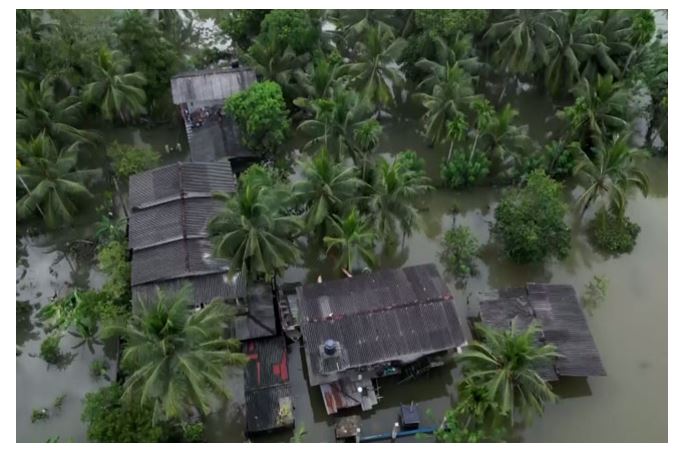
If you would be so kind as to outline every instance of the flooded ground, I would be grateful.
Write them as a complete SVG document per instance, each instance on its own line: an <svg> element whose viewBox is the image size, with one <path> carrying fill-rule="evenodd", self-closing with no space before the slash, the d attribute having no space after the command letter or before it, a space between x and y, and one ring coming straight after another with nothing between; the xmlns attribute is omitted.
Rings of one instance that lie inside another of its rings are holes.
<svg viewBox="0 0 680 459"><path fill-rule="evenodd" d="M438 263L439 244L444 232L455 223L469 226L483 246L476 276L463 285L448 279L460 318L476 314L475 293L491 289L521 285L529 281L572 283L580 294L595 274L609 278L609 293L603 304L589 314L588 322L608 374L604 377L560 382L555 389L562 399L531 426L518 432L517 440L536 442L609 441L634 442L667 441L668 345L667 341L668 241L667 159L651 158L646 165L652 188L647 199L638 194L629 199L628 216L642 228L633 252L619 257L606 257L596 253L588 243L578 222L572 215L573 237L572 253L566 260L519 267L503 258L498 247L489 241L489 229L502 189L478 188L463 192L436 190L427 197L421 230L405 241L404 247L380 257L382 267L394 267L433 262ZM57 435L61 441L86 441L85 428L80 419L84 394L108 383L93 381L88 374L91 360L113 353L99 345L93 355L87 349L71 350L74 341L68 334L62 341L62 351L74 353L71 363L62 368L49 366L37 356L44 332L34 313L55 294L62 294L69 286L96 287L102 280L91 257L79 260L65 256L67 242L87 236L96 218L94 211L84 215L75 229L52 236L28 236L24 227L17 227L17 348L22 352L17 357L17 441L43 442ZM382 399L375 410L362 414L362 433L369 434L388 431L396 420L399 403L418 402L426 424L436 424L454 401L457 372L451 363L414 382L399 385L388 379L379 382ZM297 344L289 347L289 361L297 424L307 431L305 442L334 441L334 419L326 415L318 388L308 388L302 350ZM418 109L407 105L390 120L385 120L385 135L380 151L394 153L412 148L425 158L428 172L437 184L443 148L429 149L419 134ZM488 96L503 103L511 102L520 112L520 123L528 124L531 137L543 142L556 127L551 101L531 88L522 86L502 92L492 85ZM106 140L150 146L163 154L164 163L183 159L187 152L184 131L178 125L151 129L115 129L103 133ZM237 370L228 377L233 399L205 422L209 441L244 441L244 427L242 373ZM289 269L283 281L306 281L328 271L327 265L317 263L318 253L305 254L306 266ZM31 410L51 407L56 397L67 394L62 409L47 420L31 424ZM288 441L290 431L259 438L263 441ZM570 186L564 193L572 200L578 191ZM301 146L302 139L296 136L291 146Z"/></svg>

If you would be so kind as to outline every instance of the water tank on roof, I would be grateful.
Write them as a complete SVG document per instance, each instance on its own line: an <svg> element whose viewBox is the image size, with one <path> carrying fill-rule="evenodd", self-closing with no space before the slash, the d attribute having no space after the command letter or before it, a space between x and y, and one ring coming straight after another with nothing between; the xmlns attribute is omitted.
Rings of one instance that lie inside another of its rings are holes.
<svg viewBox="0 0 680 459"><path fill-rule="evenodd" d="M324 342L324 351L326 355L331 356L335 355L335 354L337 350L337 343L334 339L329 339Z"/></svg>

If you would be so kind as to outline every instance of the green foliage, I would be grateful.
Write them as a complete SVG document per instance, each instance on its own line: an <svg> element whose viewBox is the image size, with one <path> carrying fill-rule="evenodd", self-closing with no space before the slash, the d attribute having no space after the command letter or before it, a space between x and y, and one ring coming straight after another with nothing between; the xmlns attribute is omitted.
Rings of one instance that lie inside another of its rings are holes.
<svg viewBox="0 0 680 459"><path fill-rule="evenodd" d="M261 24L261 33L266 36L268 40L275 42L280 49L282 51L289 47L297 54L311 53L318 47L321 30L321 25L315 12L308 10L278 9L270 11L265 17Z"/></svg>
<svg viewBox="0 0 680 459"><path fill-rule="evenodd" d="M588 234L592 245L603 252L613 254L620 254L632 252L636 242L637 237L640 231L640 226L629 219L624 215L618 215L610 211L604 209L600 209L588 226Z"/></svg>
<svg viewBox="0 0 680 459"><path fill-rule="evenodd" d="M468 384L470 388L479 387L487 390L482 398L484 402L482 406L483 411L492 410L493 414L507 416L514 425L515 411L519 411L525 423L530 423L534 414L542 414L544 403L557 401L557 397L552 391L550 386L537 372L544 365L549 364L559 357L555 346L551 344L541 344L538 338L541 331L535 320L524 330L519 329L517 319L513 319L508 330L499 330L479 324L476 328L478 338L457 356L457 362L461 365L464 377L464 384Z"/></svg>
<svg viewBox="0 0 680 459"><path fill-rule="evenodd" d="M220 21L219 25L226 35L232 39L242 49L246 49L251 45L254 38L260 34L262 20L269 14L270 10L260 9L245 9L241 10L230 10L226 16Z"/></svg>
<svg viewBox="0 0 680 459"><path fill-rule="evenodd" d="M290 122L280 86L276 83L269 81L255 84L245 91L239 92L228 99L225 104L225 110L233 115L241 130L242 140L246 146L254 151L262 153L275 153L278 147L289 136Z"/></svg>
<svg viewBox="0 0 680 459"><path fill-rule="evenodd" d="M109 361L103 357L99 359L94 359L90 365L90 375L93 379L98 380L102 378L108 379L108 374L110 367Z"/></svg>
<svg viewBox="0 0 680 459"><path fill-rule="evenodd" d="M53 402L53 408L58 411L61 411L64 402L67 396L65 393L63 393L56 397L54 401Z"/></svg>
<svg viewBox="0 0 680 459"><path fill-rule="evenodd" d="M646 9L641 10L633 10L632 15L632 26L631 37L633 45L643 45L649 42L653 37L656 30L656 24L654 15L652 10Z"/></svg>
<svg viewBox="0 0 680 459"><path fill-rule="evenodd" d="M162 425L156 425L152 423L153 412L150 407L133 404L127 404L122 401L123 387L114 384L91 393L86 394L82 417L83 422L87 423L87 435L89 440L95 442L146 442L153 443L167 440L165 430Z"/></svg>
<svg viewBox="0 0 680 459"><path fill-rule="evenodd" d="M300 424L295 430L292 435L290 439L290 443L300 443L304 442L304 437L306 436L307 432L305 428L304 424Z"/></svg>
<svg viewBox="0 0 680 459"><path fill-rule="evenodd" d="M410 150L404 150L406 151L399 152L396 157L396 161L401 164L401 167L405 170L417 174L425 174L425 162L424 158L420 157L416 151Z"/></svg>
<svg viewBox="0 0 680 459"><path fill-rule="evenodd" d="M107 276L107 280L103 288L104 291L119 304L125 304L129 302L130 296L130 284L131 266L128 260L127 240L113 240L100 247L97 253L97 258L99 267Z"/></svg>
<svg viewBox="0 0 680 459"><path fill-rule="evenodd" d="M45 408L40 408L42 409L33 409L32 411L31 418L31 422L34 423L39 421L43 421L49 419L50 415L49 410Z"/></svg>
<svg viewBox="0 0 680 459"><path fill-rule="evenodd" d="M506 255L516 263L541 262L552 256L563 258L567 256L571 245L570 230L564 221L567 208L561 197L562 189L561 185L548 177L541 171L535 171L529 175L526 185L522 188L515 188L506 192L495 212L496 221L491 231L502 244Z"/></svg>
<svg viewBox="0 0 680 459"><path fill-rule="evenodd" d="M195 443L199 443L204 441L205 431L205 427L203 422L197 421L199 422L183 423L182 426L182 437L185 442Z"/></svg>
<svg viewBox="0 0 680 459"><path fill-rule="evenodd" d="M58 364L61 360L63 355L60 349L61 334L57 333L52 333L47 336L42 342L40 348L40 357L49 364Z"/></svg>
<svg viewBox="0 0 680 459"><path fill-rule="evenodd" d="M137 147L130 145L121 145L114 141L107 150L107 154L112 161L113 168L117 176L123 179L128 179L130 176L158 166L160 162L160 155L151 148Z"/></svg>
<svg viewBox="0 0 680 459"><path fill-rule="evenodd" d="M432 34L445 38L451 38L457 31L461 31L465 33L476 33L480 32L485 28L489 13L488 10L476 9L465 9L437 10L417 9L415 12L415 21L417 29Z"/></svg>
<svg viewBox="0 0 680 459"><path fill-rule="evenodd" d="M483 154L478 154L473 156L469 156L463 152L455 153L449 161L443 160L441 167L441 177L447 187L454 189L460 189L470 187L478 184L487 177L490 171L490 160Z"/></svg>
<svg viewBox="0 0 680 459"><path fill-rule="evenodd" d="M479 252L479 243L477 239L467 226L454 226L445 233L442 243L442 251L440 254L440 260L448 272L462 279L475 274L476 270L475 261Z"/></svg>
<svg viewBox="0 0 680 459"><path fill-rule="evenodd" d="M352 208L352 210L343 218L334 219L331 225L330 235L323 238L328 252L335 251L341 253L338 261L339 267L343 267L351 273L358 261L364 262L369 268L375 266L375 256L373 251L377 236L371 225L366 218L360 215L356 208Z"/></svg>
<svg viewBox="0 0 680 459"><path fill-rule="evenodd" d="M103 337L121 336L126 342L121 359L121 366L127 373L123 395L125 402L141 407L152 407L154 423L163 420L186 420L195 410L204 415L209 414L213 409L216 398L226 399L229 395L223 379L226 366L243 365L248 361L245 355L238 353L240 342L224 338L224 331L230 317L230 308L223 303L216 301L198 310L192 310L193 294L190 285L186 284L181 290L175 293L167 293L158 288L155 297L134 301L132 314L128 319L115 321L104 329Z"/></svg>
<svg viewBox="0 0 680 459"><path fill-rule="evenodd" d="M542 153L543 165L546 174L557 180L562 180L572 176L576 164L578 145L567 145L562 141L553 141L544 146Z"/></svg>
<svg viewBox="0 0 680 459"><path fill-rule="evenodd" d="M592 316L592 312L600 306L604 301L606 297L609 284L609 280L604 276L594 275L591 281L586 286L585 291L582 297L583 306Z"/></svg>

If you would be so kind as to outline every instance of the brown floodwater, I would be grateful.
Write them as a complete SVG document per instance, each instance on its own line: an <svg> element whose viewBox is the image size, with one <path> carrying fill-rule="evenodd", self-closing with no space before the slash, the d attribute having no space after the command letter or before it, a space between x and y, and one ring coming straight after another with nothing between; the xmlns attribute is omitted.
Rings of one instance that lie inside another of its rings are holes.
<svg viewBox="0 0 680 459"><path fill-rule="evenodd" d="M536 442L586 442L590 441L667 442L668 388L668 239L667 158L651 158L645 163L652 189L647 199L636 192L630 199L627 215L642 227L633 253L611 258L597 253L589 244L574 214L569 217L573 230L572 252L566 260L520 266L507 261L489 238L489 229L502 188L480 187L460 192L436 190L424 198L421 229L393 252L380 254L381 267L394 267L435 262L443 273L438 257L442 235L454 223L469 226L482 245L477 275L463 285L448 277L460 318L476 314L475 293L492 289L521 285L529 281L570 283L581 293L594 275L604 276L610 281L606 300L588 315L589 325L608 374L604 377L562 381L554 387L561 399L528 427L518 430L516 440ZM114 355L111 349L98 345L94 355L86 349L69 349L76 341L68 335L62 340L62 351L73 353L72 361L62 368L49 366L37 356L44 332L35 315L36 310L70 285L95 287L103 281L92 260L64 256L66 242L88 236L97 217L89 211L72 231L49 236L27 236L25 227L17 225L17 346L21 353L17 358L16 439L20 442L41 442L58 435L61 441L86 441L85 427L80 420L83 396L107 383L89 377L89 364L97 357ZM379 381L381 401L373 412L361 413L363 434L387 432L396 420L400 403L418 402L425 424L437 424L446 410L454 403L457 374L454 364L448 364L417 380L400 385L389 379ZM300 345L289 346L289 363L297 426L305 426L307 442L334 441L334 418L326 415L318 388L309 389ZM501 104L512 103L520 112L520 122L529 126L530 136L543 143L558 127L550 100L528 85L512 85L504 91L493 83L488 86L488 96ZM419 135L418 108L406 103L391 119L384 119L385 133L380 152L393 153L412 148L425 158L428 173L438 184L439 164L446 148L429 148ZM244 441L244 400L241 371L234 369L228 377L233 399L205 421L209 441ZM106 139L149 146L165 152L165 144L175 149L162 158L166 162L181 159L187 150L182 129L175 125L148 130L120 129L105 132ZM330 273L330 267L319 252L310 249L305 255L305 266L290 268L282 280L305 282ZM50 408L56 396L67 394L63 407L48 420L31 424L31 409ZM257 438L257 441L289 441L290 431ZM579 189L569 183L564 196L572 203ZM297 134L291 143L291 148L303 144Z"/></svg>

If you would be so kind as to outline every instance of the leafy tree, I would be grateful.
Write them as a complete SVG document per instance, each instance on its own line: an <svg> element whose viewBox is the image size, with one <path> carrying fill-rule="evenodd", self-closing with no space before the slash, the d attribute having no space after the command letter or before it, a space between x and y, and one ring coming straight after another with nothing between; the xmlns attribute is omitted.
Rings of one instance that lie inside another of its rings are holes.
<svg viewBox="0 0 680 459"><path fill-rule="evenodd" d="M121 51L129 57L134 71L142 73L146 79L146 84L144 88L151 109L159 114L165 111L171 111L172 106L170 98L170 79L183 68L183 59L173 44L168 41L150 17L137 10L127 10L123 15L116 29Z"/></svg>
<svg viewBox="0 0 680 459"><path fill-rule="evenodd" d="M577 152L581 151L578 143L567 144L560 140L558 141L553 141L545 145L542 152L543 168L547 175L557 180L565 179L572 176L576 164Z"/></svg>
<svg viewBox="0 0 680 459"><path fill-rule="evenodd" d="M366 30L361 40L356 43L356 57L354 61L344 65L342 69L349 74L351 84L379 108L393 105L396 96L395 92L405 80L397 66L402 52L406 45L406 41L402 38L395 38L390 30L379 26Z"/></svg>
<svg viewBox="0 0 680 459"><path fill-rule="evenodd" d="M117 384L101 388L97 391L86 394L82 417L82 421L87 424L87 436L90 441L99 442L114 442L118 443L131 442L160 442L168 440L165 425L152 423L153 411L151 407L125 403L122 398L124 392L122 387Z"/></svg>
<svg viewBox="0 0 680 459"><path fill-rule="evenodd" d="M261 24L261 34L266 36L271 42L276 43L280 50L282 51L289 47L297 54L311 53L318 47L321 30L321 26L319 19L314 11L306 10L283 9L281 10L273 10L266 15Z"/></svg>
<svg viewBox="0 0 680 459"><path fill-rule="evenodd" d="M533 414L542 414L544 403L554 402L557 398L546 381L536 372L544 365L550 365L559 355L553 344L540 344L538 337L541 329L534 320L524 331L519 329L517 319L513 319L508 330L496 330L480 324L475 327L480 339L474 341L457 356L457 361L461 364L465 381L472 385L485 387L491 400L496 403L500 414L508 416L513 423L515 410L519 411L525 421L530 421Z"/></svg>
<svg viewBox="0 0 680 459"><path fill-rule="evenodd" d="M117 176L126 179L133 175L158 166L160 159L160 155L151 148L137 147L130 145L121 145L115 142L107 149L107 154L112 161L113 168Z"/></svg>
<svg viewBox="0 0 680 459"><path fill-rule="evenodd" d="M458 65L454 65L446 70L441 81L435 84L431 94L425 93L418 93L417 97L425 108L426 112L423 118L425 129L425 136L432 144L443 143L448 137L448 123L461 115L469 112L472 102L478 98L475 93L472 82L472 77L468 74Z"/></svg>
<svg viewBox="0 0 680 459"><path fill-rule="evenodd" d="M335 250L340 252L339 265L351 272L358 261L362 261L370 267L375 265L375 256L373 251L377 236L370 223L365 218L360 215L355 207L344 218L332 220L330 235L323 238L328 252Z"/></svg>
<svg viewBox="0 0 680 459"><path fill-rule="evenodd" d="M442 251L440 254L440 260L448 272L462 279L475 274L476 270L475 259L478 255L479 249L479 242L467 226L454 226L445 233L442 243Z"/></svg>
<svg viewBox="0 0 680 459"><path fill-rule="evenodd" d="M121 240L112 240L99 248L97 252L97 259L99 268L107 275L107 279L102 289L109 294L120 305L124 305L128 303L130 299L130 284L131 266L128 260L128 248L127 239Z"/></svg>
<svg viewBox="0 0 680 459"><path fill-rule="evenodd" d="M224 303L214 302L196 311L191 310L191 287L186 285L177 293L169 293L158 290L155 298L134 301L132 314L127 321L110 325L105 328L105 336L120 335L128 342L122 354L121 365L129 374L124 384L123 399L140 407L153 407L153 421L186 419L191 413L210 414L215 396L225 398L229 396L223 380L225 366L244 365L248 359L237 351L241 345L238 341L223 339L224 331L229 315L229 309Z"/></svg>
<svg viewBox="0 0 680 459"><path fill-rule="evenodd" d="M101 169L77 169L78 142L58 151L52 140L43 133L27 142L19 141L17 145L19 156L25 161L17 171L17 189L25 189L27 193L17 199L17 219L24 219L38 212L47 226L52 228L71 223L84 202L93 196L86 185L101 175Z"/></svg>
<svg viewBox="0 0 680 459"><path fill-rule="evenodd" d="M83 100L97 107L107 121L116 118L125 123L130 121L139 115L145 113L146 94L142 88L146 83L145 78L141 72L126 73L129 61L118 51L112 51L102 47L98 55L95 67L95 81L83 87Z"/></svg>
<svg viewBox="0 0 680 459"><path fill-rule="evenodd" d="M247 147L261 153L266 152L275 153L279 145L287 138L290 128L290 122L280 86L273 82L263 82L255 84L246 90L238 93L229 98L225 103L225 110L233 115L241 130L242 140Z"/></svg>
<svg viewBox="0 0 680 459"><path fill-rule="evenodd" d="M637 237L640 231L640 226L630 220L627 216L618 214L609 210L602 208L596 213L595 217L588 225L588 234L591 244L602 252L615 255L632 252L635 245Z"/></svg>
<svg viewBox="0 0 680 459"><path fill-rule="evenodd" d="M433 188L429 184L429 179L422 173L413 172L406 168L404 162L397 160L389 164L384 158L379 158L375 172L369 199L369 207L371 214L371 219L374 223L378 236L389 242L393 241L397 233L397 227L400 228L404 238L411 234L418 221L418 212L415 205L416 201Z"/></svg>
<svg viewBox="0 0 680 459"><path fill-rule="evenodd" d="M282 273L288 266L296 262L301 254L292 241L302 226L297 217L286 215L283 201L272 195L271 188L246 184L241 186L239 192L233 196L219 195L219 199L225 203L220 213L209 222L208 229L214 241L214 255L231 260L231 271L245 273L250 279L261 275L270 280L274 275Z"/></svg>
<svg viewBox="0 0 680 459"><path fill-rule="evenodd" d="M575 168L575 174L585 181L585 189L577 201L583 212L600 197L606 197L609 201L610 209L618 215L623 215L626 207L628 191L633 187L638 189L646 196L649 186L648 177L638 165L640 159L646 157L646 152L629 147L628 136L617 136L614 140L606 145L594 148L594 154L592 158L581 152L581 158Z"/></svg>
<svg viewBox="0 0 680 459"><path fill-rule="evenodd" d="M396 161L400 162L404 170L408 171L415 174L422 176L426 175L425 172L425 160L418 155L419 154L412 150L406 150L398 153Z"/></svg>
<svg viewBox="0 0 680 459"><path fill-rule="evenodd" d="M344 208L356 198L357 191L362 183L357 177L356 168L332 161L326 149L322 149L319 153L299 163L302 168L302 179L294 185L293 191L296 199L306 208L304 216L306 227L322 237L328 233L334 215L341 215Z"/></svg>
<svg viewBox="0 0 680 459"><path fill-rule="evenodd" d="M660 134L665 143L667 143L667 120L668 116L667 109L668 85L668 46L657 39L640 50L635 60L630 65L631 72L629 76L630 80L646 87L651 97L648 114L650 125L647 134L647 143L651 145L655 131Z"/></svg>
<svg viewBox="0 0 680 459"><path fill-rule="evenodd" d="M472 9L431 10L425 9L417 9L415 12L415 21L418 29L446 39L451 38L459 31L466 33L474 33L481 32L486 26L489 13L488 10Z"/></svg>
<svg viewBox="0 0 680 459"><path fill-rule="evenodd" d="M455 152L450 160L444 160L441 165L440 175L446 186L452 189L460 189L470 187L478 184L487 177L490 171L491 161L483 154L470 156L463 151Z"/></svg>
<svg viewBox="0 0 680 459"><path fill-rule="evenodd" d="M314 119L303 121L297 128L312 138L303 148L307 150L323 146L338 160L347 156L356 157L361 153L361 147L356 143L357 133L364 124L371 122L374 110L371 103L354 91L338 88L333 92L332 99L318 99L312 102L310 106L314 114Z"/></svg>
<svg viewBox="0 0 680 459"><path fill-rule="evenodd" d="M588 150L592 146L607 140L615 134L620 132L628 127L628 103L630 96L629 92L619 83L615 83L611 75L602 77L598 75L595 84L591 84L587 79L583 79L572 91L576 98L574 103L557 114L566 119L568 123L570 133L573 139L579 141L584 149Z"/></svg>
<svg viewBox="0 0 680 459"><path fill-rule="evenodd" d="M229 37L242 49L247 49L252 43L253 39L260 34L262 21L269 14L270 10L262 9L241 9L239 10L232 10L228 11L219 24L224 33Z"/></svg>
<svg viewBox="0 0 680 459"><path fill-rule="evenodd" d="M548 46L554 39L555 33L551 19L556 13L552 11L519 9L506 12L496 21L494 21L485 34L485 39L496 44L495 59L505 68L515 73L528 74L548 64Z"/></svg>
<svg viewBox="0 0 680 459"><path fill-rule="evenodd" d="M560 184L546 176L543 171L535 171L530 174L525 187L512 189L505 194L495 212L496 219L492 231L501 243L507 256L516 263L540 262L551 256L562 258L567 255L571 244L570 231L564 220L567 208L561 197L562 188Z"/></svg>
<svg viewBox="0 0 680 459"><path fill-rule="evenodd" d="M93 136L87 132L76 127L81 122L82 104L76 96L68 96L60 98L56 95L53 82L48 76L40 81L38 85L31 82L19 81L17 92L16 121L16 131L18 137L27 140L44 132L54 142L61 146L69 145L77 141L85 142L93 140Z"/></svg>

